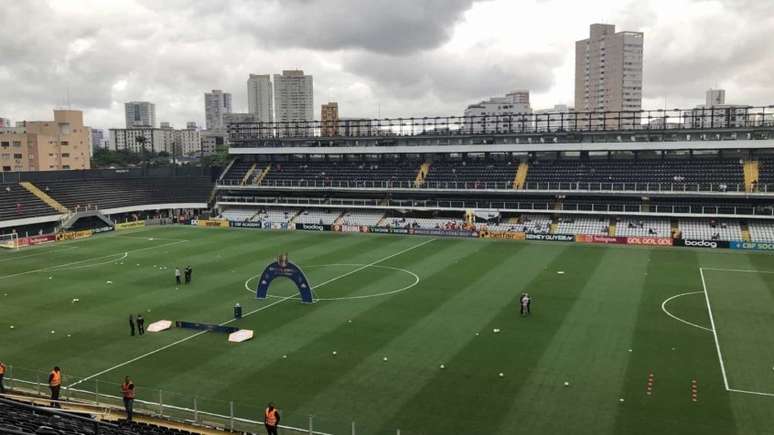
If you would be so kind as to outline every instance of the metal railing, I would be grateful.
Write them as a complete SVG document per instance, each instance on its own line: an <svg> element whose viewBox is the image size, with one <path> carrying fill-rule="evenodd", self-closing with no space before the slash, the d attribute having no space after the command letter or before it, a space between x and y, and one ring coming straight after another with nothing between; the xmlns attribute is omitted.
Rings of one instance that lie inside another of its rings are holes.
<svg viewBox="0 0 774 435"><path fill-rule="evenodd" d="M218 188L240 187L261 189L274 188L293 189L297 188L312 189L392 189L433 190L512 191L553 192L559 191L586 192L688 192L741 193L745 192L745 185L741 183L698 183L676 182L526 182L522 189L514 189L512 181L444 181L440 182L428 181L418 185L413 181L404 180L398 181L364 181L342 180L264 180L260 185L248 185L242 186L239 181L225 179L218 182ZM774 184L767 184L758 184L753 193L765 193L774 192Z"/></svg>
<svg viewBox="0 0 774 435"><path fill-rule="evenodd" d="M622 111L576 111L545 113L513 113L490 115L410 117L324 121L303 121L261 122L257 120L240 120L226 123L231 144L239 145L259 140L265 146L286 146L284 140L294 138L323 141L327 139L334 140L341 137L382 138L414 136L437 136L539 134L543 133L564 134L605 132L676 131L702 131L763 128L774 127L774 106L727 106L689 109Z"/></svg>
<svg viewBox="0 0 774 435"><path fill-rule="evenodd" d="M494 210L512 212L538 211L555 213L562 212L626 214L692 215L701 216L726 215L769 217L774 216L774 206L764 206L737 204L695 204L685 203L667 204L658 202L647 204L628 202L613 203L586 201L558 201L541 199L535 200L524 199L519 201L477 200L466 199L454 200L445 200L387 199L383 200L371 199L331 198L326 199L316 198L286 198L255 196L239 196L227 195L220 198L219 202L228 205L276 206L285 207L311 206L316 207L345 208L349 207L381 209L388 208L455 210L469 209Z"/></svg>
<svg viewBox="0 0 774 435"><path fill-rule="evenodd" d="M190 424L240 432L263 433L264 429L263 418L265 401L228 401L146 387L139 384L135 388L134 413ZM63 379L60 400L74 404L83 403L91 406L122 411L123 407L120 384L97 379L80 378L63 372ZM293 413L280 409L282 433L291 434L325 435L342 434L373 433L354 421L320 415L312 412L297 411ZM41 398L49 397L48 373L40 370L30 369L9 365L5 377L5 386L8 392L22 392Z"/></svg>

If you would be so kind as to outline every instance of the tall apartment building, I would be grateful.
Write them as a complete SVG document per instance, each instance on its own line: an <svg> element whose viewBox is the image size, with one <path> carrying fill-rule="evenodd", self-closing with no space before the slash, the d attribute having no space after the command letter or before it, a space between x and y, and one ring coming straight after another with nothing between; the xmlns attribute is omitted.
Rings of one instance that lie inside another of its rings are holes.
<svg viewBox="0 0 774 435"><path fill-rule="evenodd" d="M6 118L0 117L0 128L12 128L11 121L9 118Z"/></svg>
<svg viewBox="0 0 774 435"><path fill-rule="evenodd" d="M749 113L749 109L753 106L745 105L726 104L725 98L726 94L724 89L708 89L705 94L705 104L697 106L691 110L683 113L683 120L682 125L687 128L717 128L742 127L746 124L760 120L758 116L754 117Z"/></svg>
<svg viewBox="0 0 774 435"><path fill-rule="evenodd" d="M493 97L485 101L470 105L465 109L463 127L465 132L476 133L495 133L509 130L514 130L518 128L519 115L532 114L532 109L530 103L529 91L525 90L517 90L509 93L502 97ZM532 129L532 124L527 127Z"/></svg>
<svg viewBox="0 0 774 435"><path fill-rule="evenodd" d="M83 125L83 112L74 110L54 110L54 121L25 121L18 123L17 127L9 128L0 128L0 171L46 171L53 170L90 169L90 154L91 130Z"/></svg>
<svg viewBox="0 0 774 435"><path fill-rule="evenodd" d="M271 80L269 74L258 75L254 74L250 74L247 83L248 107L248 112L256 115L259 121L265 123L270 123L274 121L273 93Z"/></svg>
<svg viewBox="0 0 774 435"><path fill-rule="evenodd" d="M146 127L154 128L156 124L156 120L155 103L135 101L125 103L125 128Z"/></svg>
<svg viewBox="0 0 774 435"><path fill-rule="evenodd" d="M298 121L313 121L314 117L313 112L313 79L311 75L305 75L302 70L284 70L281 75L276 73L273 78L274 82L275 114L275 121L279 122Z"/></svg>
<svg viewBox="0 0 774 435"><path fill-rule="evenodd" d="M232 97L230 93L225 93L221 90L213 90L209 93L205 93L205 104L206 126L207 130L222 129L226 126L223 121L223 115L232 112Z"/></svg>
<svg viewBox="0 0 774 435"><path fill-rule="evenodd" d="M326 137L335 136L337 133L337 125L339 120L338 107L338 102L330 102L321 106L321 136Z"/></svg>
<svg viewBox="0 0 774 435"><path fill-rule="evenodd" d="M603 24L591 24L590 29L590 38L576 41L575 68L575 109L579 112L601 112L640 111L642 107L643 55L644 34L640 32L623 31L615 33L615 25ZM607 127L630 127L639 124L639 117L630 114L619 121L604 121ZM601 124L600 116L594 116L594 125Z"/></svg>

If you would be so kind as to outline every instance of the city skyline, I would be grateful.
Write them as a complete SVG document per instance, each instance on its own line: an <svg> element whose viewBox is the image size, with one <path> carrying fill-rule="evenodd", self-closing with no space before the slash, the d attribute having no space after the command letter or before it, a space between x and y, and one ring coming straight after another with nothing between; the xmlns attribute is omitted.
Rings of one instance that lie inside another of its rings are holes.
<svg viewBox="0 0 774 435"><path fill-rule="evenodd" d="M12 38L0 44L7 56L0 74L0 116L16 121L43 118L54 106L81 109L88 124L99 129L123 126L123 104L132 100L155 102L157 118L181 126L192 119L204 126L203 92L217 88L234 95L234 112L247 112L245 81L251 74L298 68L315 77L314 101L338 101L344 115L358 117L459 115L466 106L515 89L529 89L534 110L574 103L574 42L587 37L590 23L614 23L618 29L646 33L643 80L643 109L689 108L701 103L705 89L716 87L727 89L733 103L759 105L774 102L774 89L769 85L766 40L774 24L755 19L774 12L774 5L744 0L712 1L650 1L628 2L596 1L580 6L571 1L543 0L523 2L491 1L410 2L415 16L403 16L379 1L358 9L359 16L330 14L320 3L288 3L287 7L267 9L260 17L242 13L246 7L260 9L263 2L238 2L214 9L206 2L187 0L175 4L121 1L105 6L92 1L75 1L76 5L53 2L8 2L0 21L12 33L25 39L24 50ZM293 34L291 24L306 15L315 17L309 28ZM21 26L22 17L35 15L37 30ZM230 33L219 25L232 20L237 24ZM519 16L519 26L507 25L515 14Z"/></svg>

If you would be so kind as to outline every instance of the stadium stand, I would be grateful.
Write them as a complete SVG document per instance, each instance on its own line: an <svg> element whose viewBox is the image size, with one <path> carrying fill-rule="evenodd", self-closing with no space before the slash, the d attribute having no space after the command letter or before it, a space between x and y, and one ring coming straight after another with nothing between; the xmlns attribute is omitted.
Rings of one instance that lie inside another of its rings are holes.
<svg viewBox="0 0 774 435"><path fill-rule="evenodd" d="M535 215L525 214L520 216L519 222L522 226L522 231L529 233L540 234L548 234L550 230L551 217L547 215Z"/></svg>
<svg viewBox="0 0 774 435"><path fill-rule="evenodd" d="M413 183L416 177L421 162L396 161L390 162L385 161L375 162L362 161L358 162L342 162L308 161L306 162L279 162L272 164L272 168L262 181L262 185L287 185L291 186L307 184L311 182L332 182L336 183L343 182L354 184L368 182L394 182Z"/></svg>
<svg viewBox="0 0 774 435"><path fill-rule="evenodd" d="M167 177L159 178L100 179L93 179L77 181L50 181L35 184L49 195L70 209L78 207L95 206L100 209L106 209L139 205L174 203L200 203L207 202L212 186L211 180L207 177Z"/></svg>
<svg viewBox="0 0 774 435"><path fill-rule="evenodd" d="M460 219L448 218L424 218L402 217L397 217L395 218L388 218L383 223L384 226L399 227L410 227L431 229L434 228L440 228L454 230L462 228L464 226L464 222Z"/></svg>
<svg viewBox="0 0 774 435"><path fill-rule="evenodd" d="M604 235L608 235L609 219L601 216L565 216L558 219L557 234L581 234Z"/></svg>
<svg viewBox="0 0 774 435"><path fill-rule="evenodd" d="M386 213L378 211L362 210L357 210L347 211L342 218L340 223L344 225L355 225L376 226L384 217Z"/></svg>
<svg viewBox="0 0 774 435"><path fill-rule="evenodd" d="M468 188L474 189L487 187L486 183L498 183L499 188L510 188L513 183L518 163L514 164L510 161L489 161L463 160L461 161L437 161L432 163L424 182L430 187L434 187L434 183L452 187L461 184Z"/></svg>
<svg viewBox="0 0 774 435"><path fill-rule="evenodd" d="M253 210L247 209L227 209L229 210L224 210L221 214L223 218L230 220L237 221L243 221L254 220L250 218L252 218L258 214L258 211L254 209Z"/></svg>
<svg viewBox="0 0 774 435"><path fill-rule="evenodd" d="M250 169L253 166L254 162L237 159L223 177L222 180L228 184L240 184L244 177Z"/></svg>
<svg viewBox="0 0 774 435"><path fill-rule="evenodd" d="M754 222L750 222L748 223L751 239L752 241L763 242L774 242L774 223Z"/></svg>
<svg viewBox="0 0 774 435"><path fill-rule="evenodd" d="M671 222L667 219L639 218L623 217L617 220L616 231L616 236L644 236L667 237L671 237Z"/></svg>
<svg viewBox="0 0 774 435"><path fill-rule="evenodd" d="M565 182L569 183L660 183L666 190L672 185L680 187L685 186L686 190L696 190L696 185L701 185L703 190L709 190L709 185L725 185L729 191L736 190L744 190L743 164L737 159L671 159L609 160L569 160L535 161L531 162L526 182L529 189L531 183Z"/></svg>
<svg viewBox="0 0 774 435"><path fill-rule="evenodd" d="M342 214L342 210L330 210L308 209L301 212L296 220L297 223L329 225L334 223Z"/></svg>
<svg viewBox="0 0 774 435"><path fill-rule="evenodd" d="M683 238L688 239L719 240L727 241L736 240L743 240L742 231L738 221L730 220L700 219L694 219L692 220L679 220L679 227Z"/></svg>
<svg viewBox="0 0 774 435"><path fill-rule="evenodd" d="M4 184L0 186L0 220L20 219L31 217L60 214L59 212L48 205L18 184Z"/></svg>

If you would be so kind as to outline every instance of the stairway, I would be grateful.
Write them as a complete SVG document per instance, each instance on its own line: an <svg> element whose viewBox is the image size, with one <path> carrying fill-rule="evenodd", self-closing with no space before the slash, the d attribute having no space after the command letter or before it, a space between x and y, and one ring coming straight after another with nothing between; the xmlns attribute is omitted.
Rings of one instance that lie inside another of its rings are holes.
<svg viewBox="0 0 774 435"><path fill-rule="evenodd" d="M552 222L549 226L549 234L556 234L558 230L558 223L554 222Z"/></svg>
<svg viewBox="0 0 774 435"><path fill-rule="evenodd" d="M19 184L42 201L48 205L61 213L68 214L70 210L43 191L36 186L29 182L20 182Z"/></svg>
<svg viewBox="0 0 774 435"><path fill-rule="evenodd" d="M672 238L676 239L682 237L682 235L681 231L679 227L679 221L676 219L672 219L671 222L671 230Z"/></svg>
<svg viewBox="0 0 774 435"><path fill-rule="evenodd" d="M758 180L759 174L759 162L756 160L745 160L743 168L744 173L745 191L748 192L753 192L753 182Z"/></svg>
<svg viewBox="0 0 774 435"><path fill-rule="evenodd" d="M257 185L261 184L262 180L266 177L269 172L271 168L271 163L270 163L262 170L259 173L256 177L253 182L253 184Z"/></svg>
<svg viewBox="0 0 774 435"><path fill-rule="evenodd" d="M528 170L528 162L521 162L518 167L516 173L513 183L513 188L520 190L524 188L526 181Z"/></svg>
<svg viewBox="0 0 774 435"><path fill-rule="evenodd" d="M431 164L428 162L424 162L420 167L416 176L415 181L415 187L421 187L424 183L427 176L429 172Z"/></svg>
<svg viewBox="0 0 774 435"><path fill-rule="evenodd" d="M242 179L240 184L243 185L245 185L247 181L250 177L254 171L256 167L257 163L253 163L249 170L247 171Z"/></svg>
<svg viewBox="0 0 774 435"><path fill-rule="evenodd" d="M608 236L612 237L616 237L617 229L617 222L615 218L611 218L608 227Z"/></svg>
<svg viewBox="0 0 774 435"><path fill-rule="evenodd" d="M743 241L747 241L747 242L751 241L751 238L749 226L747 222L743 222L741 223L741 227L742 237Z"/></svg>

